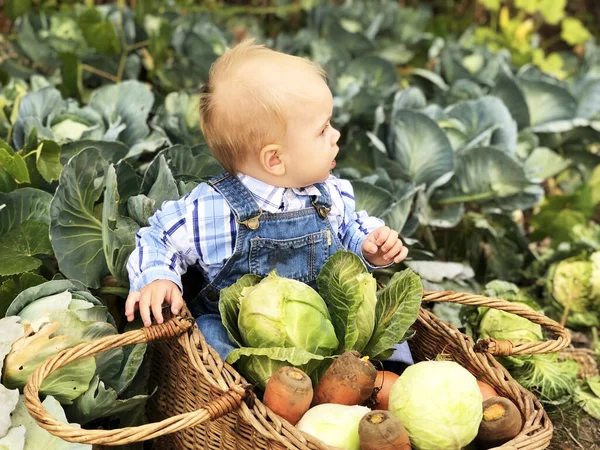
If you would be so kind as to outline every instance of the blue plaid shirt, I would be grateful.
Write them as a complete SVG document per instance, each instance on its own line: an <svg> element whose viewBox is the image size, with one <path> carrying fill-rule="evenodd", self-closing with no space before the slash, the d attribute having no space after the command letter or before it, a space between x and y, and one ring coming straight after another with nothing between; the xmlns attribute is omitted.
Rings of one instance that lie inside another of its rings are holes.
<svg viewBox="0 0 600 450"><path fill-rule="evenodd" d="M233 254L238 226L234 215L224 197L206 183L202 183L178 201L167 201L149 220L150 226L142 228L136 233L136 247L129 258L127 266L132 291L138 291L151 282L160 279L171 280L181 288L181 276L190 265L198 264L209 280L213 280L226 261ZM349 181L340 179L331 175L325 183L329 190L332 200L332 208L327 216L344 247L362 257L361 244L370 232L383 225L383 220L367 215L364 211L356 212L352 186ZM321 195L315 185L304 188L284 188L272 186L246 175L239 174L239 178L253 195L258 205L263 211L273 213L297 211L311 206L310 196Z"/></svg>

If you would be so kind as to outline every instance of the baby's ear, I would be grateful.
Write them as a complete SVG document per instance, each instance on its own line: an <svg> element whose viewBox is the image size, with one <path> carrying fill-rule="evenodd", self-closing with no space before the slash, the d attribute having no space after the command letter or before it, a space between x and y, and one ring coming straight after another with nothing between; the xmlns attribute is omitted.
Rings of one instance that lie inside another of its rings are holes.
<svg viewBox="0 0 600 450"><path fill-rule="evenodd" d="M261 149L259 159L260 157L260 165L263 170L272 175L280 176L285 174L285 165L283 161L280 157L282 149L281 145L277 144L268 144Z"/></svg>

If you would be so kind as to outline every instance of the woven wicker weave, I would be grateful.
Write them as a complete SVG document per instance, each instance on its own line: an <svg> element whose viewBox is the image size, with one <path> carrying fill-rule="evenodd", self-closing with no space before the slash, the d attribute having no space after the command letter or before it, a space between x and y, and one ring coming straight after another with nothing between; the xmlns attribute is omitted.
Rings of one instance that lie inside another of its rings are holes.
<svg viewBox="0 0 600 450"><path fill-rule="evenodd" d="M237 449L241 450L268 449L325 449L329 448L312 437L302 433L273 413L251 394L243 378L230 366L222 361L213 349L207 345L188 312L184 311L181 316L171 318L163 324L97 340L64 351L40 365L29 379L25 389L25 405L40 426L68 441L104 445L115 445L154 439L153 448L161 450ZM119 346L152 341L151 385L159 387L148 403L148 416L154 423L142 426L112 430L87 430L72 427L53 418L42 406L38 396L40 384L51 372L71 361ZM416 360L431 359L442 353L459 363L517 405L525 420L523 429L517 437L499 448L503 450L536 450L546 448L552 437L552 424L538 400L513 380L507 371L494 359L493 355L544 353L557 351L569 345L570 338L565 329L544 316L505 301L467 294L448 292L426 292L422 300L432 302L451 302L496 308L523 316L543 326L555 338L544 342L513 345L505 341L484 340L478 343L422 308L413 327L416 333L409 343Z"/></svg>
<svg viewBox="0 0 600 450"><path fill-rule="evenodd" d="M563 360L566 359L572 359L577 363L579 368L578 373L578 378L585 379L599 375L596 353L592 349L584 348L575 348L571 346L559 352L559 358Z"/></svg>

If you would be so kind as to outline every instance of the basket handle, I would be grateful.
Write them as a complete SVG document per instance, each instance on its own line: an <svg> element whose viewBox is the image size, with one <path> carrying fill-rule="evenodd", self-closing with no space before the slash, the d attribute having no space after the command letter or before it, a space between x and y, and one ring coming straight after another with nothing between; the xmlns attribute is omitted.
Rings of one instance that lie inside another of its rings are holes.
<svg viewBox="0 0 600 450"><path fill-rule="evenodd" d="M188 317L177 316L161 324L106 337L80 344L62 351L40 364L29 378L24 389L24 401L29 413L42 428L66 441L80 443L117 446L151 439L197 425L210 420L214 420L240 407L241 402L249 395L250 391L246 386L235 385L216 399L203 405L196 411L185 413L154 423L112 430L92 430L77 428L56 419L44 408L39 399L39 391L44 379L54 371L77 359L95 355L100 352L131 344L147 343L154 340L179 336L192 328L193 320Z"/></svg>
<svg viewBox="0 0 600 450"><path fill-rule="evenodd" d="M473 348L477 352L486 352L496 356L527 355L556 352L570 345L571 336L565 328L553 320L537 312L519 305L504 300L466 293L459 293L451 291L423 291L423 302L447 302L473 306L480 306L492 308L514 314L527 319L536 324L540 325L555 335L554 339L538 342L514 343L509 340L498 340L491 338L479 339Z"/></svg>

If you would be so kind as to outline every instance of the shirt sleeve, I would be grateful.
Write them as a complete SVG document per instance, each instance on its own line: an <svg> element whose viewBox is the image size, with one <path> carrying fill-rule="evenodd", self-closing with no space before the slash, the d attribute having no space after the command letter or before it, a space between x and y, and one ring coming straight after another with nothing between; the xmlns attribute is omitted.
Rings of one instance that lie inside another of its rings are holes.
<svg viewBox="0 0 600 450"><path fill-rule="evenodd" d="M189 265L199 262L200 256L189 236L194 236L193 226L193 217L191 209L198 200L198 194L203 190L201 186L178 201L166 201L149 219L149 226L140 228L136 234L136 246L128 260L127 266L130 282L130 291L138 291L151 282L159 279L172 281L182 289L181 277L186 271Z"/></svg>
<svg viewBox="0 0 600 450"><path fill-rule="evenodd" d="M367 235L376 229L384 225L383 220L373 216L369 216L366 211L355 211L355 201L353 189L351 184L348 180L336 179L334 185L340 194L343 204L342 220L338 228L338 235L344 247L361 257L361 258L369 270L374 270L378 268L387 267L392 264L381 266L374 266L367 261L362 253L362 244Z"/></svg>

